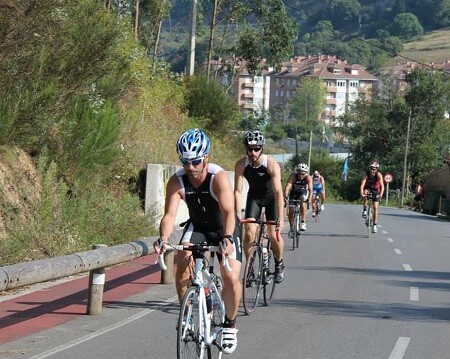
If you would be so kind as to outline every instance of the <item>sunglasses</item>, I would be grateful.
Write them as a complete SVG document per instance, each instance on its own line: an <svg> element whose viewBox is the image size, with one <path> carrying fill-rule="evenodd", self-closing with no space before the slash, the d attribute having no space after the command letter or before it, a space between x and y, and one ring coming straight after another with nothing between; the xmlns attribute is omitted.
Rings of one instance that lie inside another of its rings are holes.
<svg viewBox="0 0 450 359"><path fill-rule="evenodd" d="M300 175L305 175L308 173L306 172L299 172Z"/></svg>
<svg viewBox="0 0 450 359"><path fill-rule="evenodd" d="M247 152L260 152L262 149L262 147L247 147Z"/></svg>
<svg viewBox="0 0 450 359"><path fill-rule="evenodd" d="M180 160L183 166L186 166L190 164L193 166L197 166L201 164L204 158L205 157L201 157L196 159L190 160L182 158L180 158Z"/></svg>

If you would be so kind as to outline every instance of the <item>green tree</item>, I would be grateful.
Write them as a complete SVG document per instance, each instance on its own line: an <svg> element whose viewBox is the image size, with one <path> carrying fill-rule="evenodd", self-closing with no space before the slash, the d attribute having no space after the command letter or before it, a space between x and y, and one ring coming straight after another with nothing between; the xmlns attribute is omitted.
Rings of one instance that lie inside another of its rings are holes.
<svg viewBox="0 0 450 359"><path fill-rule="evenodd" d="M290 107L290 111L293 125L297 127L297 131L303 139L308 139L311 131L315 132L320 131L319 124L319 115L323 112L325 103L326 90L323 83L319 78L309 77L303 77L300 80L296 88L296 94Z"/></svg>
<svg viewBox="0 0 450 359"><path fill-rule="evenodd" d="M204 123L205 128L211 132L217 132L224 135L232 125L236 123L236 119L239 113L238 109L231 97L225 91L222 85L206 76L196 76L189 80L187 88L186 99L187 108L189 116L197 119Z"/></svg>
<svg viewBox="0 0 450 359"><path fill-rule="evenodd" d="M392 23L390 27L392 34L398 36L404 40L408 40L412 38L423 34L423 28L415 15L411 13L402 13L395 16Z"/></svg>

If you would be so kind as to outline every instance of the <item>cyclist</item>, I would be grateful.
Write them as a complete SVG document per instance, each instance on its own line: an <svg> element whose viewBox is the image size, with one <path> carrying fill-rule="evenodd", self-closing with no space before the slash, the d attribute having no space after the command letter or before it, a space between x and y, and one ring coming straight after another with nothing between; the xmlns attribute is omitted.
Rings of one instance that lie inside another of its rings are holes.
<svg viewBox="0 0 450 359"><path fill-rule="evenodd" d="M224 283L222 293L226 311L225 321L223 325L223 341L222 348L223 352L228 354L235 351L237 344L236 318L240 299L242 292L239 276L242 258L242 251L240 241L238 220L235 215L234 208L233 190L227 174L220 166L209 162L210 140L202 130L196 129L190 129L181 135L177 143L177 150L182 166L169 180L166 188L165 211L160 223L160 239L166 244L174 228L175 219L179 204L182 199L186 202L189 213L189 219L186 223L180 243L197 243L205 241L212 245L220 245L222 249L221 255L228 257L231 269L230 273L220 265L221 275ZM180 251L177 255L177 265L175 282L179 301L181 302L190 282L190 268L194 263L188 251ZM165 252L164 243L159 249L157 240L154 245L156 253Z"/></svg>
<svg viewBox="0 0 450 359"><path fill-rule="evenodd" d="M313 174L313 192L318 194L320 201L320 210L322 211L324 210L325 194L325 182L324 178L320 173L320 172L316 170ZM312 215L315 216L314 212Z"/></svg>
<svg viewBox="0 0 450 359"><path fill-rule="evenodd" d="M384 192L384 183L382 174L379 171L379 162L375 160L371 160L369 164L369 168L363 176L360 185L360 194L362 198L363 210L362 217L365 218L367 217L367 205L368 201L367 196L368 192L372 193L373 199L373 230L372 228L373 233L377 233L378 209L379 205L379 201L382 197Z"/></svg>
<svg viewBox="0 0 450 359"><path fill-rule="evenodd" d="M416 194L413 199L412 208L414 211L418 211L423 201L425 192L424 181L425 180L420 180L416 188Z"/></svg>
<svg viewBox="0 0 450 359"><path fill-rule="evenodd" d="M296 167L296 172L291 174L286 184L284 192L286 200L288 200L290 204L292 200L301 200L300 213L301 222L300 227L301 232L306 230L306 224L307 204L312 202L312 196L313 180L309 173L309 167L306 163L301 163ZM293 235L293 209L290 205L288 215L290 226L290 235Z"/></svg>
<svg viewBox="0 0 450 359"><path fill-rule="evenodd" d="M235 209L238 216L240 216L242 205L242 193L244 178L247 180L249 187L245 209L245 218L250 218L259 219L264 206L266 220L278 221L280 229L283 227L284 215L284 204L281 180L281 172L279 164L270 156L263 154L263 149L265 142L264 134L257 130L251 130L246 133L243 142L246 149L246 156L238 160L235 166ZM284 278L285 267L283 259L284 243L282 239L278 242L274 226L268 226L268 234L274 251L275 261L275 283L281 283ZM251 248L256 234L257 225L246 223L243 245L245 256L248 257Z"/></svg>

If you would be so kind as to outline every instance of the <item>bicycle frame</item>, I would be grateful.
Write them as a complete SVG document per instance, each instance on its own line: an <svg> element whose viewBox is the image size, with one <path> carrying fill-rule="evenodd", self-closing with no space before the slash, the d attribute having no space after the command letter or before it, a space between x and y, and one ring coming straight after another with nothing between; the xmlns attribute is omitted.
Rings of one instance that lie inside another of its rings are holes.
<svg viewBox="0 0 450 359"><path fill-rule="evenodd" d="M368 238L370 238L373 226L373 201L372 192L369 191L367 195L367 215L366 222L367 232Z"/></svg>
<svg viewBox="0 0 450 359"><path fill-rule="evenodd" d="M263 288L264 301L265 305L269 305L269 303L272 298L275 288L274 271L275 271L273 251L271 247L271 243L265 231L265 225L279 225L274 221L267 221L251 219L243 219L240 223L251 223L260 225L256 235L255 241L247 259L244 271L243 284L243 303L246 314L250 314L256 307L259 301L259 296L261 288ZM281 236L279 228L277 228L276 233L279 241ZM264 254L267 253L267 263L264 265ZM267 252L263 251L267 248Z"/></svg>
<svg viewBox="0 0 450 359"><path fill-rule="evenodd" d="M320 198L319 194L315 191L313 193L312 207L312 211L314 215L314 218L316 222L319 220L320 208Z"/></svg>
<svg viewBox="0 0 450 359"><path fill-rule="evenodd" d="M289 200L288 206L289 208L293 208L294 213L293 224L294 231L293 236L293 249L294 251L296 247L298 248L301 232L300 228L301 222L300 207L303 201L301 200Z"/></svg>
<svg viewBox="0 0 450 359"><path fill-rule="evenodd" d="M214 357L221 358L222 352L218 339L222 330L222 325L212 327L212 322L215 318L214 311L218 311L220 318L220 324L222 324L225 318L225 306L220 293L215 283L216 275L214 271L215 255L213 255L221 249L217 246L210 246L205 243L201 244L187 245L170 245L174 250L192 251L194 260L194 265L191 272L191 285L188 287L181 304L178 327L182 326L184 318L193 318L196 305L192 303L193 299L198 301L198 320L194 319L198 324L198 336L189 337L188 331L192 331L191 326L186 324L182 328L178 333L177 346L178 358L180 358L180 351L184 353L186 343L193 342L196 346L197 358L203 358L208 351L208 358L213 358L212 347L217 347L218 352ZM214 298L212 305L218 305L218 309L213 309L208 312L208 306L205 291L206 287ZM223 256L223 264L227 271L231 271L227 258ZM158 259L162 270L166 268L162 254ZM206 266L205 255L208 250L211 254L209 264ZM193 339L186 341L186 338ZM181 358L185 358L183 353Z"/></svg>

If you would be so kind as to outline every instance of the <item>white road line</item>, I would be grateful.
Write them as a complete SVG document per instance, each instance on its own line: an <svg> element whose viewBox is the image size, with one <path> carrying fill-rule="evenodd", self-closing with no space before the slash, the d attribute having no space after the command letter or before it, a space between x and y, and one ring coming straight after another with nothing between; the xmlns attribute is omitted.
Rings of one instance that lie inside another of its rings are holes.
<svg viewBox="0 0 450 359"><path fill-rule="evenodd" d="M392 244L393 240L393 239L389 237L387 238L388 242L391 242Z"/></svg>
<svg viewBox="0 0 450 359"><path fill-rule="evenodd" d="M387 234L387 231L383 230L382 232L383 234Z"/></svg>
<svg viewBox="0 0 450 359"><path fill-rule="evenodd" d="M419 301L419 288L417 287L410 287L410 300L413 301Z"/></svg>
<svg viewBox="0 0 450 359"><path fill-rule="evenodd" d="M402 359L406 351L408 346L411 339L410 337L399 337L391 354L388 359Z"/></svg>
<svg viewBox="0 0 450 359"><path fill-rule="evenodd" d="M412 271L412 269L410 265L408 264L403 264L404 270L407 271Z"/></svg>
<svg viewBox="0 0 450 359"><path fill-rule="evenodd" d="M96 332L77 339L68 343L59 346L44 352L35 356L28 358L31 359L43 359L70 348L92 339L121 327L145 316L156 310L157 309L146 309L128 318ZM175 297L168 299L167 303L161 304L161 306L165 306L170 304L177 299Z"/></svg>
<svg viewBox="0 0 450 359"><path fill-rule="evenodd" d="M403 254L402 253L400 249L394 249L395 253L399 255Z"/></svg>

